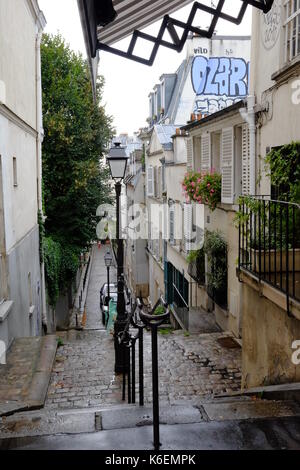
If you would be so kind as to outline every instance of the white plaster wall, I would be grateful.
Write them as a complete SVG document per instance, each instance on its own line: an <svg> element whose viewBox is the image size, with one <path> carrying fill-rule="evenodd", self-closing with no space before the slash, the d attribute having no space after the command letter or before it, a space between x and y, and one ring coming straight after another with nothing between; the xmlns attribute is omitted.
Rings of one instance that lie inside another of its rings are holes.
<svg viewBox="0 0 300 470"><path fill-rule="evenodd" d="M2 161L3 184L5 227L6 251L8 252L36 225L38 208L37 201L37 179L36 156L36 140L32 135L27 133L0 115L0 153ZM14 188L13 171L13 156L17 161L18 186Z"/></svg>
<svg viewBox="0 0 300 470"><path fill-rule="evenodd" d="M36 75L36 52L35 48L36 30L35 21L29 8L29 2L26 0L0 0L0 79L4 82L6 89L6 105L10 109L22 119L35 129L36 125L36 82L34 78Z"/></svg>

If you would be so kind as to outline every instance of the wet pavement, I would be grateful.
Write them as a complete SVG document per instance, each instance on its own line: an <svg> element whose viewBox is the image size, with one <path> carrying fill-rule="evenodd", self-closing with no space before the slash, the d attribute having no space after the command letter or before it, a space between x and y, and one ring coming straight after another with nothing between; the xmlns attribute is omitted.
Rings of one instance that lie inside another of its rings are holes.
<svg viewBox="0 0 300 470"><path fill-rule="evenodd" d="M190 424L166 425L161 425L161 450L283 450L300 450L300 433L299 418L278 418L276 419L268 419L245 421L208 422ZM105 431L91 434L48 436L0 441L0 449L39 450L152 450L153 430L151 426Z"/></svg>
<svg viewBox="0 0 300 470"><path fill-rule="evenodd" d="M34 413L22 413L0 420L0 448L25 449L138 449L152 449L152 408L152 388L151 336L149 332L145 332L144 342L145 408L129 408L122 400L122 377L114 374L114 339L103 327L99 304L99 291L106 279L104 256L107 250L94 247L93 260L87 297L85 330L81 331L73 330L57 333L61 339L52 373L44 409ZM186 335L181 331L159 334L159 376L163 449L262 449L299 448L300 437L299 422L300 410L292 403L275 403L252 400L246 397L220 400L215 396L239 391L241 386L241 349L230 333L218 332ZM116 280L113 269L112 280Z"/></svg>
<svg viewBox="0 0 300 470"><path fill-rule="evenodd" d="M104 283L107 283L107 272L104 261L104 257L109 249L106 245L102 246L100 250L97 245L93 245L93 251L92 264L86 303L86 320L85 329L104 329L101 319L99 303L100 299L99 292ZM110 282L116 282L116 270L113 266L110 270Z"/></svg>
<svg viewBox="0 0 300 470"><path fill-rule="evenodd" d="M114 348L113 337L104 330L99 305L99 290L106 281L106 272L104 257L107 247L98 248L94 245L93 260L87 297L87 315L85 331L58 332L63 344L58 351L52 375L46 403L46 409L65 409L122 404L122 377L114 375ZM181 403L195 403L203 397L240 390L241 380L241 349L226 347L219 342L221 338L231 338L230 334L221 332L186 336L181 330L167 335L159 334L159 354L160 396L161 402L170 405ZM150 403L152 399L152 386L151 337L146 331L144 340L145 402ZM116 279L115 269L111 268L111 281Z"/></svg>

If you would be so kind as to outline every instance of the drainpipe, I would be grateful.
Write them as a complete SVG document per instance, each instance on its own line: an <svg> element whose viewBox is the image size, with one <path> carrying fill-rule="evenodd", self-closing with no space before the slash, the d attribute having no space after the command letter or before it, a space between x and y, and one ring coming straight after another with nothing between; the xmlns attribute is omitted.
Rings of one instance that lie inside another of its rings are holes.
<svg viewBox="0 0 300 470"><path fill-rule="evenodd" d="M255 109L255 105L256 99L254 95L249 95L247 101L247 108L240 109L240 114L249 127L249 134L250 156L250 195L255 196L256 194L256 130Z"/></svg>
<svg viewBox="0 0 300 470"><path fill-rule="evenodd" d="M43 29L45 25L45 21L42 13L37 20L36 52L36 128L38 133L37 138L37 164L38 186L38 209L42 216L43 221L45 220L43 212L42 197L42 144L44 136L42 108L42 91L41 68L41 44ZM43 261L41 264L41 289L42 311L42 323L44 332L47 332L48 323L47 318L46 286L45 277L45 265Z"/></svg>

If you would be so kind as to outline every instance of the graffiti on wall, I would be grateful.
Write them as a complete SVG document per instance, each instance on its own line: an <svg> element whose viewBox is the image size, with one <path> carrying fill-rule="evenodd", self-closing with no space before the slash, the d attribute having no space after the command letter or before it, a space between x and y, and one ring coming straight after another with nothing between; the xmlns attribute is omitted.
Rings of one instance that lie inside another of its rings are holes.
<svg viewBox="0 0 300 470"><path fill-rule="evenodd" d="M195 110L205 114L209 114L225 108L246 97L248 93L249 64L243 58L225 57L213 57L209 58L202 56L196 56L193 62L192 69L192 83L194 91L196 95Z"/></svg>

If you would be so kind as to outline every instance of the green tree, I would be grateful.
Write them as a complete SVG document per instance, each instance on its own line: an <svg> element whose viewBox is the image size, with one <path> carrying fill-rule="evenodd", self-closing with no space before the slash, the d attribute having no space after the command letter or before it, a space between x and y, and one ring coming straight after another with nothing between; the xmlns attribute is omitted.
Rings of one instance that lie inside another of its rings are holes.
<svg viewBox="0 0 300 470"><path fill-rule="evenodd" d="M80 55L73 52L60 35L52 36L45 34L43 38L41 49L42 58L43 114L45 136L43 146L43 183L46 218L45 227L47 239L51 238L60 248L48 242L46 247L55 246L57 250L47 250L46 263L46 273L48 281L59 278L60 287L66 287L73 278L78 266L79 253L86 248L95 237L97 224L96 211L100 204L112 202L109 181L109 173L104 164L104 154L113 134L112 121L101 104L104 82L102 77L98 77L96 96L94 101L87 62ZM59 267L59 277L47 271L47 260L50 267ZM55 263L49 261L52 251L56 253ZM56 295L52 296L52 303L55 303ZM60 263L56 258L60 252ZM55 287L51 292L58 292Z"/></svg>

